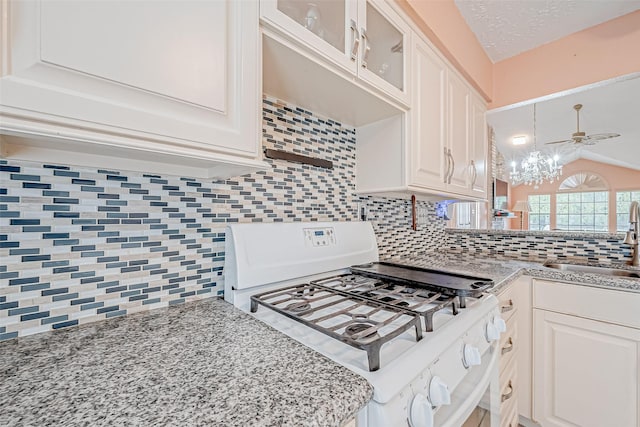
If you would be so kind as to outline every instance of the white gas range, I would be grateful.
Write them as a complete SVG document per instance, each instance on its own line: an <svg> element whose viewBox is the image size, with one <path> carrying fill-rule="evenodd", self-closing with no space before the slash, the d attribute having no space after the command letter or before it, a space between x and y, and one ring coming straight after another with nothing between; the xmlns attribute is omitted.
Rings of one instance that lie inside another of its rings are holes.
<svg viewBox="0 0 640 427"><path fill-rule="evenodd" d="M486 279L380 262L373 227L367 222L234 224L228 227L226 237L225 300L329 358L366 378L374 388L373 400L357 414L357 426L496 426L499 422L497 344L505 325L500 317L496 298L483 292L493 284ZM472 412L484 421L473 424L468 419Z"/></svg>

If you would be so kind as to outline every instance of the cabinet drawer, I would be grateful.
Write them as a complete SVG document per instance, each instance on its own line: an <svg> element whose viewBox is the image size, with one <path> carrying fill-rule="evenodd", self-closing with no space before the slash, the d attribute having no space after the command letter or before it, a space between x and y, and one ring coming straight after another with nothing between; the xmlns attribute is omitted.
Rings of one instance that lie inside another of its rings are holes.
<svg viewBox="0 0 640 427"><path fill-rule="evenodd" d="M512 411L517 407L517 391L518 389L516 363L515 365L515 358L500 375L500 409L501 419L504 419L510 416Z"/></svg>
<svg viewBox="0 0 640 427"><path fill-rule="evenodd" d="M517 414L517 405L513 405L513 407L506 413L501 414L500 426L503 427L517 427L517 424L513 425L514 414L518 415Z"/></svg>
<svg viewBox="0 0 640 427"><path fill-rule="evenodd" d="M517 405L514 405L513 411L512 411L511 415L507 418L503 418L502 420L501 427L518 427L519 425L519 417Z"/></svg>
<svg viewBox="0 0 640 427"><path fill-rule="evenodd" d="M502 318L506 321L511 318L514 314L516 310L517 306L517 293L515 290L515 285L511 284L505 290L501 292L498 296L500 311Z"/></svg>
<svg viewBox="0 0 640 427"><path fill-rule="evenodd" d="M503 334L502 334L499 346L500 356L500 372L503 372L511 363L515 358L518 348L518 332L516 315L506 321L507 327L507 331Z"/></svg>
<svg viewBox="0 0 640 427"><path fill-rule="evenodd" d="M533 307L560 313L568 314L577 316L640 329L640 293L623 291L612 289L595 288L595 287L534 279L533 294Z"/></svg>

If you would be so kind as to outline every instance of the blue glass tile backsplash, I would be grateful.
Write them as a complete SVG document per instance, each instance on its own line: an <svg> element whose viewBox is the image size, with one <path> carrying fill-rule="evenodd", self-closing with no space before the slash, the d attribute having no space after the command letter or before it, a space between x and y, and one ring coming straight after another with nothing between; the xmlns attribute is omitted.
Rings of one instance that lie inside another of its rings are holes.
<svg viewBox="0 0 640 427"><path fill-rule="evenodd" d="M433 215L432 222L417 233L410 230L409 201L378 200L355 196L355 130L266 96L263 101L263 144L265 148L281 149L334 162L333 170L269 159L271 170L222 181L211 181L188 178L7 160L0 160L0 340L81 324L221 294L223 288L224 226L231 222L288 221L335 221L356 220L357 202L366 204L378 236L382 256L408 251L413 254L436 249L444 240L444 223Z"/></svg>

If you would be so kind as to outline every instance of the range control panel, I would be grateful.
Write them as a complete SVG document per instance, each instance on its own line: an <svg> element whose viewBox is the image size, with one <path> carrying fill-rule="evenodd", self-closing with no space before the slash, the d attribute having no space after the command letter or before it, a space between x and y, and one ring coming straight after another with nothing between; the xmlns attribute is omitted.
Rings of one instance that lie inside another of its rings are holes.
<svg viewBox="0 0 640 427"><path fill-rule="evenodd" d="M305 228L304 231L305 241L308 246L320 247L323 246L332 246L336 244L335 233L333 227L323 227L321 228Z"/></svg>

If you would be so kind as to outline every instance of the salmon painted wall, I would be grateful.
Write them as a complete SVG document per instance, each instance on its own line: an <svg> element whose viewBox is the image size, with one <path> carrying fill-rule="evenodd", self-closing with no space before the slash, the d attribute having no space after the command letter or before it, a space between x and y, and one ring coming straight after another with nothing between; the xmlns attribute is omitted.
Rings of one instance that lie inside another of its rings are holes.
<svg viewBox="0 0 640 427"><path fill-rule="evenodd" d="M495 108L547 95L640 71L640 10L584 30L502 61L493 64L493 100L488 108Z"/></svg>
<svg viewBox="0 0 640 427"><path fill-rule="evenodd" d="M551 213L552 226L555 222L555 203L553 202L554 196L558 191L559 186L563 180L579 172L592 172L602 177L609 187L609 191L613 194L617 191L634 190L640 190L640 171L636 170L607 164L584 159L580 159L563 166L563 174L559 182L541 184L537 190L533 186L521 185L510 188L509 201L511 210L518 200L527 200L529 195L542 194L552 194ZM616 226L614 213L616 208L615 197L610 195L609 200L609 229L614 231ZM512 220L510 223L512 229L520 229L520 221ZM524 229L528 228L528 219L525 214L524 221Z"/></svg>
<svg viewBox="0 0 640 427"><path fill-rule="evenodd" d="M470 83L475 87L486 100L490 102L493 91L493 64L455 5L454 0L396 0L396 2L413 20L422 30L429 39Z"/></svg>
<svg viewBox="0 0 640 427"><path fill-rule="evenodd" d="M478 91L489 101L489 109L500 107L553 94L640 71L640 10L581 31L499 62L493 64L458 10L453 0L394 0L406 12L432 42Z"/></svg>

